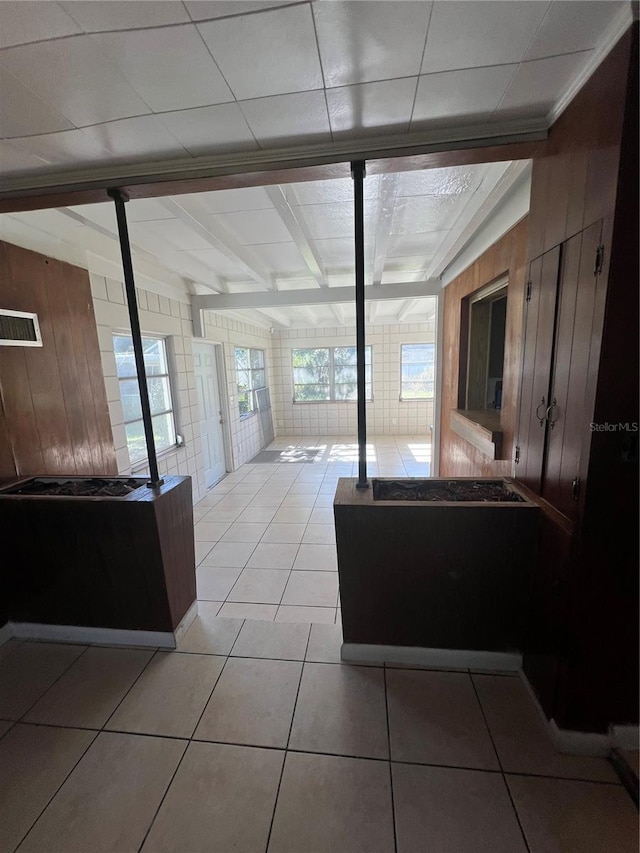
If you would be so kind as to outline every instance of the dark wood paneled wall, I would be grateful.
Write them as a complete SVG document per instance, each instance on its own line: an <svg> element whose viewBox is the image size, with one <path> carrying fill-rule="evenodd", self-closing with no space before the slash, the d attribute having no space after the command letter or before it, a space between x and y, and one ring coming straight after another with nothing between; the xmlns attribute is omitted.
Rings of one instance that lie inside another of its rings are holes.
<svg viewBox="0 0 640 853"><path fill-rule="evenodd" d="M527 249L527 219L523 219L485 252L469 267L448 285L444 292L444 305L440 466L440 476L510 476L517 411L517 400L520 366L520 349ZM459 390L462 299L504 274L509 275L508 289L501 424L503 432L502 452L503 460L492 460L450 429L450 410L458 407Z"/></svg>
<svg viewBox="0 0 640 853"><path fill-rule="evenodd" d="M0 477L30 474L117 474L117 468L88 274L85 270L0 241L0 308L37 313L43 342L43 347L0 347Z"/></svg>

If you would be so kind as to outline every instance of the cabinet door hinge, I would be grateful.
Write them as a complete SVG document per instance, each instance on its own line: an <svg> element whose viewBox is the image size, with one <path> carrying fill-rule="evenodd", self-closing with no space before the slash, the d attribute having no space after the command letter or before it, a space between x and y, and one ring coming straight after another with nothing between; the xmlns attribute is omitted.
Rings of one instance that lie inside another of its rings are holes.
<svg viewBox="0 0 640 853"><path fill-rule="evenodd" d="M594 276L600 275L602 271L604 258L604 245L600 244L596 249L596 253L594 265Z"/></svg>
<svg viewBox="0 0 640 853"><path fill-rule="evenodd" d="M525 301L528 302L531 300L532 282L531 280L528 280L526 284Z"/></svg>
<svg viewBox="0 0 640 853"><path fill-rule="evenodd" d="M520 460L520 446L516 444L515 451L515 464L519 464Z"/></svg>

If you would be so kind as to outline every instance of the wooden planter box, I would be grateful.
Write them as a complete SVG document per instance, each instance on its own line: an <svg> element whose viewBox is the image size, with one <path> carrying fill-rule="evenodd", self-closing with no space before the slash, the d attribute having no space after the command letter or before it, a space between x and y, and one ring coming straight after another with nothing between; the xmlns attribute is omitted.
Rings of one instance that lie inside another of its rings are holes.
<svg viewBox="0 0 640 853"><path fill-rule="evenodd" d="M517 502L484 502L376 500L377 485L391 481L373 480L373 488L358 491L355 479L340 479L334 503L344 644L356 644L515 653L521 651L536 550L539 510L510 480L497 481L522 498ZM423 481L431 485L480 481L460 479Z"/></svg>
<svg viewBox="0 0 640 853"><path fill-rule="evenodd" d="M7 494L7 486L0 490L0 516L3 522L1 582L11 622L63 626L76 626L158 632L174 632L196 598L191 477L170 476L156 491L147 488L145 479L139 479L140 487L123 497L74 497ZM62 482L92 479L85 477L36 477L21 481L20 486L33 479ZM108 478L127 481L132 478Z"/></svg>

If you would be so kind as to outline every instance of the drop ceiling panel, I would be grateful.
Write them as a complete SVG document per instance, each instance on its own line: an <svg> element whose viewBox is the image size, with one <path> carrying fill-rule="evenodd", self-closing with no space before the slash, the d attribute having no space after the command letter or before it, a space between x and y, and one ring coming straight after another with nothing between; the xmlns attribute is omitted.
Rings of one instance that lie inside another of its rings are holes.
<svg viewBox="0 0 640 853"><path fill-rule="evenodd" d="M201 263L208 267L223 279L238 280L246 283L246 272L242 271L221 252L211 247L206 249L200 249L189 253ZM264 289L264 286L258 286L258 289ZM256 282L249 282L253 285Z"/></svg>
<svg viewBox="0 0 640 853"><path fill-rule="evenodd" d="M72 123L45 103L30 91L12 75L0 67L0 90L2 94L0 105L0 135L8 138L34 134L54 132L73 127Z"/></svg>
<svg viewBox="0 0 640 853"><path fill-rule="evenodd" d="M526 60L547 57L594 48L614 18L626 4L615 0L604 2L581 2L557 0L551 5L526 55Z"/></svg>
<svg viewBox="0 0 640 853"><path fill-rule="evenodd" d="M230 231L242 245L258 245L263 244L286 243L291 241L291 235L275 209L258 210L226 213L212 216L214 221Z"/></svg>
<svg viewBox="0 0 640 853"><path fill-rule="evenodd" d="M400 173L397 177L397 196L417 196L432 195L443 196L456 195L474 191L480 184L487 168L484 164L470 166L442 168Z"/></svg>
<svg viewBox="0 0 640 853"><path fill-rule="evenodd" d="M407 2L401 0L391 3L372 2L361 0L361 2L314 2L314 12L324 76L327 87L332 87L415 75L419 73L431 7L431 2Z"/></svg>
<svg viewBox="0 0 640 853"><path fill-rule="evenodd" d="M86 32L96 32L170 25L189 21L189 17L182 3L171 0L145 0L145 2L131 2L131 0L109 0L109 2L95 2L95 0L73 0L73 2L63 2L59 4L75 19ZM55 5L47 3L41 5Z"/></svg>
<svg viewBox="0 0 640 853"><path fill-rule="evenodd" d="M169 132L155 115L145 115L139 117L129 118L84 128L83 132L94 144L102 146L118 157L122 158L143 157L150 154L168 157L173 157L184 154L184 149Z"/></svg>
<svg viewBox="0 0 640 853"><path fill-rule="evenodd" d="M161 219L170 219L174 218L173 214L163 205L162 201L152 198L146 199L133 199L127 203L126 210L128 221L134 222L151 221Z"/></svg>
<svg viewBox="0 0 640 853"><path fill-rule="evenodd" d="M307 272L307 268L294 242L251 246L251 252L257 256L263 265L275 275L281 274L285 275L304 276Z"/></svg>
<svg viewBox="0 0 640 853"><path fill-rule="evenodd" d="M353 268L354 260L354 245L352 236L334 239L326 239L316 240L316 246L320 253L321 258L325 265L347 265ZM365 252L371 253L373 249L373 240L365 238Z"/></svg>
<svg viewBox="0 0 640 853"><path fill-rule="evenodd" d="M548 7L547 3L534 0L520 0L514 3L506 3L499 0L484 0L480 2L468 2L459 0L455 2L435 2L433 9L421 72L426 73L456 69L512 63L522 60L542 21Z"/></svg>
<svg viewBox="0 0 640 853"><path fill-rule="evenodd" d="M289 5L297 0L251 0L194 0L184 3L193 21L199 21L257 11L262 11L269 8Z"/></svg>
<svg viewBox="0 0 640 853"><path fill-rule="evenodd" d="M336 202L346 202L353 203L353 182L351 178L342 178L323 181L310 181L288 186L292 191L299 205L318 204ZM364 200L378 198L380 175L365 176L364 187Z"/></svg>
<svg viewBox="0 0 640 853"><path fill-rule="evenodd" d="M180 26L112 33L93 36L93 40L99 50L131 85L152 110L158 112L212 105L233 100L233 95L202 41L194 25Z"/></svg>
<svg viewBox="0 0 640 853"><path fill-rule="evenodd" d="M234 103L174 112L163 113L158 118L176 139L194 156L209 153L219 153L229 151L244 151L258 149L257 144L238 105Z"/></svg>
<svg viewBox="0 0 640 853"><path fill-rule="evenodd" d="M260 98L242 102L241 109L256 140L263 147L278 145L286 146L299 145L314 142L327 142L331 140L329 120L324 93L320 91L314 91Z"/></svg>
<svg viewBox="0 0 640 853"><path fill-rule="evenodd" d="M423 197L407 197L398 199L396 205L391 228L391 233L397 235L414 234L424 232L430 232L445 231L451 228L465 204L465 197L457 196L435 197L427 196Z"/></svg>
<svg viewBox="0 0 640 853"><path fill-rule="evenodd" d="M131 223L130 230L133 239L142 242L148 237L157 238L179 251L202 250L209 250L212 246L180 220L176 219L165 219L148 222L137 222Z"/></svg>
<svg viewBox="0 0 640 853"><path fill-rule="evenodd" d="M7 175L13 172L18 172L24 169L42 170L48 167L49 163L41 158L31 153L22 146L18 147L14 147L10 142L0 141L0 173Z"/></svg>
<svg viewBox="0 0 640 853"><path fill-rule="evenodd" d="M80 161L86 163L98 163L112 158L110 151L97 140L81 130L72 129L56 133L37 135L15 140L16 145L54 164L72 164Z"/></svg>
<svg viewBox="0 0 640 853"><path fill-rule="evenodd" d="M457 123L479 121L492 116L518 68L517 64L487 67L427 74L419 78L411 128L416 131L424 124L445 124L449 126Z"/></svg>
<svg viewBox="0 0 640 853"><path fill-rule="evenodd" d="M2 25L0 29L0 48L46 39L61 37L83 32L77 24L57 3L46 0L42 2L2 2Z"/></svg>
<svg viewBox="0 0 640 853"><path fill-rule="evenodd" d="M32 91L77 126L87 125L151 112L148 106L136 93L123 77L98 55L90 36L68 38L6 49L0 55L0 64Z"/></svg>
<svg viewBox="0 0 640 853"><path fill-rule="evenodd" d="M345 136L357 136L365 134L379 134L386 130L402 133L408 129L412 111L416 88L417 78L409 77L400 79L369 83L331 89L327 90L327 101L332 132Z"/></svg>
<svg viewBox="0 0 640 853"><path fill-rule="evenodd" d="M198 200L207 212L213 214L266 209L274 209L265 189L261 187L242 188L203 193L197 195ZM175 198L179 202L181 197L179 196Z"/></svg>
<svg viewBox="0 0 640 853"><path fill-rule="evenodd" d="M442 242L448 235L449 231L434 231L415 234L395 236L391 238L388 253L389 258L422 257L422 267L433 256Z"/></svg>
<svg viewBox="0 0 640 853"><path fill-rule="evenodd" d="M588 51L526 62L520 65L500 105L501 113L513 116L538 115L549 110L553 104L555 93L565 91L585 66L590 53Z"/></svg>
<svg viewBox="0 0 640 853"><path fill-rule="evenodd" d="M310 6L306 4L225 19L197 25L211 52L237 99L242 100L278 94L323 88L323 84Z"/></svg>

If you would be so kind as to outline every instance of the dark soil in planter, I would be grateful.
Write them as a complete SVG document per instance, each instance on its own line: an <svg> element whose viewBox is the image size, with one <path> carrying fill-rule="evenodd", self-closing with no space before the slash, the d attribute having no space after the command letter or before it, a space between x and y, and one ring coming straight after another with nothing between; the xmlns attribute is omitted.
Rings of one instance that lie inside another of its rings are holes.
<svg viewBox="0 0 640 853"><path fill-rule="evenodd" d="M127 480L114 480L99 478L53 482L45 480L34 479L17 487L7 490L2 494L19 495L42 496L104 497L124 497L142 486L142 481L131 478Z"/></svg>
<svg viewBox="0 0 640 853"><path fill-rule="evenodd" d="M373 479L373 500L398 501L428 501L437 502L448 501L471 502L523 502L522 497L506 487L502 481L444 480L377 480Z"/></svg>

